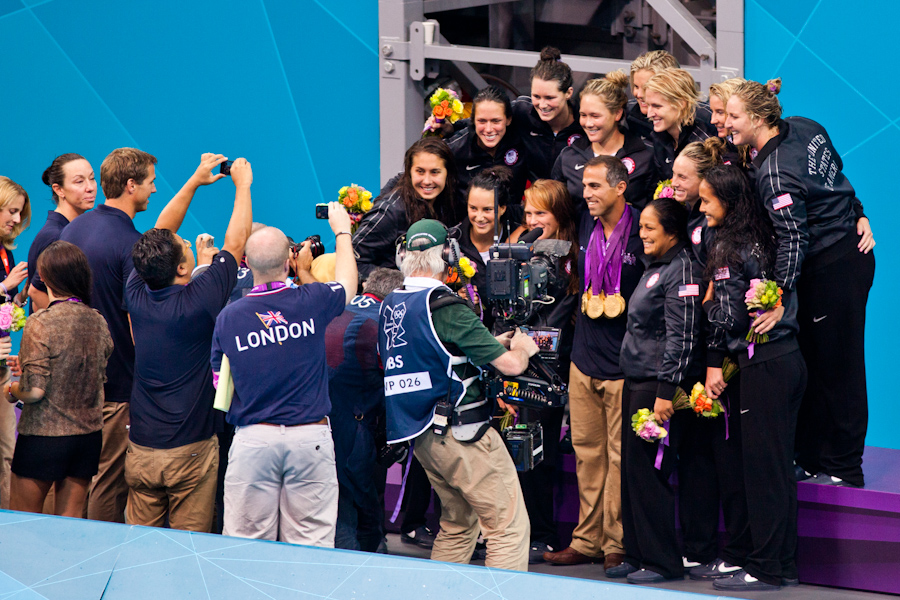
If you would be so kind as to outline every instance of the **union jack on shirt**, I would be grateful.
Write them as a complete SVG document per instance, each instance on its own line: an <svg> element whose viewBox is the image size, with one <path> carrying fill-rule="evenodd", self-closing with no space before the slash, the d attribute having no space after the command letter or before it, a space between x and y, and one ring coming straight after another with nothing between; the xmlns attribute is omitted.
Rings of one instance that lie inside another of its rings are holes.
<svg viewBox="0 0 900 600"><path fill-rule="evenodd" d="M270 327L280 323L287 325L288 321L282 315L281 311L268 311L267 313L261 314L257 313L258 317L262 320L266 327Z"/></svg>

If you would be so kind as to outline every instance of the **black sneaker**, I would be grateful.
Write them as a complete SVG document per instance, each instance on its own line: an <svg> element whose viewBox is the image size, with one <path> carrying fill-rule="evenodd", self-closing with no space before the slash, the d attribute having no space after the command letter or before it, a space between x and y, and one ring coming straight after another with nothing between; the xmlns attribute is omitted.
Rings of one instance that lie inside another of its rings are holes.
<svg viewBox="0 0 900 600"><path fill-rule="evenodd" d="M690 569L688 574L691 580L711 580L729 577L741 570L741 567L732 565L721 559L717 559L704 565L699 565Z"/></svg>
<svg viewBox="0 0 900 600"><path fill-rule="evenodd" d="M401 541L404 543L416 545L425 549L430 549L433 547L436 536L427 526L421 526L407 533L401 533Z"/></svg>
<svg viewBox="0 0 900 600"><path fill-rule="evenodd" d="M480 561L486 560L486 542L480 538L476 543L471 560Z"/></svg>
<svg viewBox="0 0 900 600"><path fill-rule="evenodd" d="M757 579L742 569L730 577L713 580L713 586L716 590L737 592L750 591L776 591L781 589L780 585L769 584Z"/></svg>
<svg viewBox="0 0 900 600"><path fill-rule="evenodd" d="M529 551L529 564L538 564L544 562L543 555L546 552L553 552L556 550L544 542L536 541L531 544Z"/></svg>
<svg viewBox="0 0 900 600"><path fill-rule="evenodd" d="M806 480L809 483L838 487L843 487L858 488L861 486L857 486L845 481L840 478L828 475L824 473L819 473Z"/></svg>
<svg viewBox="0 0 900 600"><path fill-rule="evenodd" d="M794 462L794 469L795 481L799 482L807 480L813 476L813 474L807 471L802 467Z"/></svg>

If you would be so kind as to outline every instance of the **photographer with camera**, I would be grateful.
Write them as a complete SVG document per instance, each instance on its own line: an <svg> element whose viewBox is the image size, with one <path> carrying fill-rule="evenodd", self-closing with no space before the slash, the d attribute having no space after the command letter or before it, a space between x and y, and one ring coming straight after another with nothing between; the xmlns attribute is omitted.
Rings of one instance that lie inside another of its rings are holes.
<svg viewBox="0 0 900 600"><path fill-rule="evenodd" d="M524 323L533 333L534 339L544 341L544 345L538 343L542 354L552 358L547 363L567 383L574 332L574 315L578 306L579 296L577 267L578 247L576 219L571 199L563 183L541 178L524 192L525 224L514 232L509 240L516 241L526 233L542 231L539 240L560 240L571 244L567 254L555 259L546 294L554 299L551 304L534 304L535 310ZM559 448L564 407L560 406L529 411L529 417L540 422L542 428L543 460L532 469L519 474L531 525L530 563L543 562L543 554L560 548L554 511L554 490L560 453ZM509 405L510 411L517 412L516 407Z"/></svg>
<svg viewBox="0 0 900 600"><path fill-rule="evenodd" d="M639 212L624 201L629 178L627 169L617 157L602 155L587 161L583 172L584 195L588 211L579 222L579 265L580 289L584 291L580 310L576 318L569 383L569 404L580 504L579 519L569 547L562 551L543 555L547 562L564 565L603 561L607 575L614 576L624 559L620 485L623 374L619 366L619 356L626 329L625 307L645 268L639 259L644 255L639 235Z"/></svg>
<svg viewBox="0 0 900 600"><path fill-rule="evenodd" d="M327 284L313 283L291 289L285 282L289 268L290 244L282 231L268 226L252 235L246 243L246 257L253 274L255 286L247 296L225 307L216 320L210 361L217 378L227 357L235 390L227 418L236 428L225 479L224 535L330 547L334 545L338 492L333 443L327 416L331 410L324 334L329 323L341 314L357 290L357 272L350 241L350 217L338 202L329 203L329 224L336 237L335 281Z"/></svg>
<svg viewBox="0 0 900 600"><path fill-rule="evenodd" d="M253 177L250 162L237 158L230 171L235 188L234 207L221 251L210 245L212 238L204 233L197 240L197 261L189 242L168 229L155 228L144 233L132 248L134 271L126 283L125 302L130 316L135 348L135 373L131 401L129 438L125 461L125 479L129 487L126 523L162 527L167 519L172 528L208 532L212 531L218 462L218 442L214 429L212 374L207 364L216 317L228 301L237 279L238 263L251 232L252 214L250 189ZM212 260L205 272L192 279L195 262Z"/></svg>
<svg viewBox="0 0 900 600"><path fill-rule="evenodd" d="M379 349L384 367L388 443L412 440L413 450L442 502L441 530L434 543L431 559L468 564L480 530L487 540L486 566L527 571L529 530L527 512L513 462L498 432L490 427L493 403L482 394L479 365L490 365L509 376L524 372L538 348L532 339L519 331L494 338L462 299L445 286L449 263L459 261L457 241L448 238L446 227L434 220L422 220L410 226L405 243L398 248L398 262L404 275L404 288L389 295L382 304L379 333Z"/></svg>

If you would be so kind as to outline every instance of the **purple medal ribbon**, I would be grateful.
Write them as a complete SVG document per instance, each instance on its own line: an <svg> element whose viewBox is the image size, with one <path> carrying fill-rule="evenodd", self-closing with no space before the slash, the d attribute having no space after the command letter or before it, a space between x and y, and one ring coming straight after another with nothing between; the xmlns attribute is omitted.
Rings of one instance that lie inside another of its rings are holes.
<svg viewBox="0 0 900 600"><path fill-rule="evenodd" d="M400 492L393 512L390 518L390 522L394 523L398 517L401 508L406 486L408 475L411 467L411 463L413 456L413 450L414 442L411 442L409 447L406 467L402 479Z"/></svg>
<svg viewBox="0 0 900 600"><path fill-rule="evenodd" d="M257 285L252 287L251 293L256 293L263 292L269 290L276 290L281 288L286 287L286 283L282 281L276 281Z"/></svg>
<svg viewBox="0 0 900 600"><path fill-rule="evenodd" d="M661 469L664 453L664 448L669 445L669 434L660 441L658 445L658 449L655 461L654 466L657 471ZM669 431L671 420L667 420L662 426L668 434Z"/></svg>
<svg viewBox="0 0 900 600"><path fill-rule="evenodd" d="M615 227L609 239L604 244L603 237L603 223L598 219L591 236L586 254L585 277L585 292L590 287L593 294L598 295L600 291L609 294L616 294L620 292L621 274L621 268L627 235L631 228L632 220L631 210L627 207ZM596 264L599 268L591 269Z"/></svg>

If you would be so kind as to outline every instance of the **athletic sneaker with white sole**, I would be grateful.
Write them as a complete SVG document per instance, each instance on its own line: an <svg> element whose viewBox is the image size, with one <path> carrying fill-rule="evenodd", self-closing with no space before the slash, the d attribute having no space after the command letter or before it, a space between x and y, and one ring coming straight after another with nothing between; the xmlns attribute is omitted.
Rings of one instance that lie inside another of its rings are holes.
<svg viewBox="0 0 900 600"><path fill-rule="evenodd" d="M695 566L689 570L689 577L693 580L707 580L718 579L728 577L741 570L741 567L733 565L723 560L718 558L708 564Z"/></svg>

